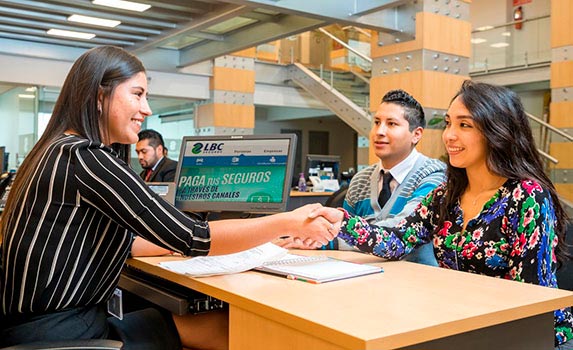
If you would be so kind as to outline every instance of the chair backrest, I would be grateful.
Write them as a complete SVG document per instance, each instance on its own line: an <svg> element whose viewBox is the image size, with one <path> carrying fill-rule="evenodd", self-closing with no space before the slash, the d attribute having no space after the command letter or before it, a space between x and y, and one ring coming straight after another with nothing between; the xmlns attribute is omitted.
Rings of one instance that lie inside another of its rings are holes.
<svg viewBox="0 0 573 350"><path fill-rule="evenodd" d="M569 260L564 262L562 266L556 272L558 285L560 289L573 290L573 260ZM565 242L567 245L567 250L569 254L573 257L573 220L569 220L567 224L566 234L566 238Z"/></svg>
<svg viewBox="0 0 573 350"><path fill-rule="evenodd" d="M85 340L73 340L51 341L41 341L15 345L2 348L0 350L121 350L124 344L120 341L105 339L87 339ZM0 327L3 327L2 316L0 316Z"/></svg>
<svg viewBox="0 0 573 350"><path fill-rule="evenodd" d="M348 185L343 185L340 189L335 192L329 197L325 203L325 206L337 208L338 207L342 207L348 188Z"/></svg>
<svg viewBox="0 0 573 350"><path fill-rule="evenodd" d="M56 341L36 342L27 344L23 344L0 349L1 350L74 350L121 350L123 345L121 342L112 340L102 339L90 339L88 340Z"/></svg>

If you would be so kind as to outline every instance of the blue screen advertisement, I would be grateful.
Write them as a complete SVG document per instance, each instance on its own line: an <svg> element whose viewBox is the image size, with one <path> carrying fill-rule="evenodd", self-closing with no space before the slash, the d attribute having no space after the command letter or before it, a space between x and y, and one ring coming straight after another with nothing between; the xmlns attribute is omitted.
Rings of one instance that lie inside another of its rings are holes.
<svg viewBox="0 0 573 350"><path fill-rule="evenodd" d="M186 144L177 186L176 201L248 202L277 203L282 202L289 147L289 139L263 140L254 140L226 140L222 142L206 142L190 141Z"/></svg>

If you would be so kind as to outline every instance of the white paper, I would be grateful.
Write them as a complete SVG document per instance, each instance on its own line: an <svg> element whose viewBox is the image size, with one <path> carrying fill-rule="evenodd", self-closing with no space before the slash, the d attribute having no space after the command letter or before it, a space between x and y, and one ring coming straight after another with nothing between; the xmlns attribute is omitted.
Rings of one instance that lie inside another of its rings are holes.
<svg viewBox="0 0 573 350"><path fill-rule="evenodd" d="M322 179L321 182L323 186L324 191L330 191L335 192L339 190L340 188L340 186L338 180L334 179Z"/></svg>
<svg viewBox="0 0 573 350"><path fill-rule="evenodd" d="M159 263L160 266L169 270L194 277L203 277L215 275L237 273L249 270L261 265L266 261L279 259L287 254L288 250L271 243L267 243L245 251L232 254L216 256L200 257L196 257L185 260L164 262Z"/></svg>

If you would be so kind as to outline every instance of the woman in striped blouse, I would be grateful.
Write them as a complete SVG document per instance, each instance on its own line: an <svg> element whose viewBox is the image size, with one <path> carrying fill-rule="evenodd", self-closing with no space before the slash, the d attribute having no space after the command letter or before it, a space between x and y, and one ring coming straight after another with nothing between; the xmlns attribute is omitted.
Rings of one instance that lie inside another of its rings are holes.
<svg viewBox="0 0 573 350"><path fill-rule="evenodd" d="M1 298L3 319L0 346L40 340L84 339L111 337L103 305L111 297L132 242L132 232L160 246L187 256L224 254L247 249L285 235L295 236L318 245L327 243L338 230L342 214L333 208L326 216L310 219L318 205L306 206L293 211L260 218L210 222L198 221L180 212L155 195L128 166L129 145L137 142L142 122L151 112L147 100L147 80L144 67L136 57L119 48L104 46L87 51L73 65L66 79L47 128L20 168L3 213L0 234L2 245ZM168 330L176 330L172 320L166 320ZM181 348L176 332L173 348ZM168 334L161 334L163 340L168 340ZM187 340L194 337L187 334L182 339ZM182 346L202 346L191 343Z"/></svg>

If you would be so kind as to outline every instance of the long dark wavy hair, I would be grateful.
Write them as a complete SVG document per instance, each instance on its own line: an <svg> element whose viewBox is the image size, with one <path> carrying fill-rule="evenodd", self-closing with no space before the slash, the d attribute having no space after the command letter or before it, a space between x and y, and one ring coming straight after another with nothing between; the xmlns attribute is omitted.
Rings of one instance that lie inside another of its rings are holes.
<svg viewBox="0 0 573 350"><path fill-rule="evenodd" d="M109 138L109 102L112 98L117 86L140 72L145 72L145 68L139 59L121 48L112 46L102 46L87 51L76 60L66 78L48 124L43 134L27 156L19 168L3 213L0 229L0 243L16 209L16 204L20 203L26 186L38 164L42 154L53 141L67 130L71 130L82 137L92 141L105 143ZM120 158L127 162L130 154L130 145L112 144L110 147L116 151Z"/></svg>
<svg viewBox="0 0 573 350"><path fill-rule="evenodd" d="M466 80L452 101L458 97L470 113L477 128L484 136L487 142L486 164L489 170L499 176L511 179L529 179L537 181L544 189L549 191L552 198L556 216L555 230L558 237L558 244L555 251L559 264L568 258L565 240L565 228L567 216L561 204L554 186L545 172L543 163L535 145L530 125L522 104L516 93L504 87ZM451 210L456 204L468 186L468 178L465 169L455 167L448 163L447 170L447 191L444 202L440 207L440 222L438 227L442 227L444 221L452 221Z"/></svg>

